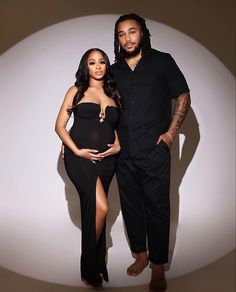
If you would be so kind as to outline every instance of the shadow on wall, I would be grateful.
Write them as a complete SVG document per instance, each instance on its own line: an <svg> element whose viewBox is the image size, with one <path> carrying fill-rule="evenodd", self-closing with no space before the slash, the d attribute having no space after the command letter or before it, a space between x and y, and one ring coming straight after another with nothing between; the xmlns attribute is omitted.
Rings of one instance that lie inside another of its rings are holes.
<svg viewBox="0 0 236 292"><path fill-rule="evenodd" d="M176 137L171 150L171 177L170 200L171 209L170 228L170 238L169 257L169 261L166 268L169 270L173 256L176 241L176 237L179 220L179 208L180 196L179 189L182 182L187 169L191 162L197 149L200 139L200 134L198 121L191 106L186 117L186 118L181 127L180 132L184 137L184 141L180 151L180 139L179 135Z"/></svg>
<svg viewBox="0 0 236 292"><path fill-rule="evenodd" d="M179 136L176 137L171 152L172 159L171 176L171 188L170 192L171 196L171 218L170 241L169 262L166 267L167 271L170 267L174 251L176 240L176 236L179 219L179 188L189 165L195 153L200 140L199 126L194 111L190 108L187 116L181 128L180 134L183 134L185 138L182 146L182 150L180 155L180 141ZM65 170L63 159L59 155L57 169L65 185L65 198L67 202L69 215L73 224L81 230L81 216L79 196L74 186L70 180ZM106 234L107 236L107 248L112 247L112 243L111 230L120 212L120 204L119 195L116 178L114 177L110 186L108 198L109 204L109 214L107 220ZM127 249L129 244L129 243L125 227L124 230L127 241Z"/></svg>

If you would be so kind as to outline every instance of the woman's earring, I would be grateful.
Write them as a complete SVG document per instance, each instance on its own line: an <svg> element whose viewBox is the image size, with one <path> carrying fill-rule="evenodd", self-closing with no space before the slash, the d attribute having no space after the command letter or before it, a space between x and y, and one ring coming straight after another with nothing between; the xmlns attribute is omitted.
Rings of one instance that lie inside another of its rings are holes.
<svg viewBox="0 0 236 292"><path fill-rule="evenodd" d="M120 54L120 43L118 46L118 51Z"/></svg>

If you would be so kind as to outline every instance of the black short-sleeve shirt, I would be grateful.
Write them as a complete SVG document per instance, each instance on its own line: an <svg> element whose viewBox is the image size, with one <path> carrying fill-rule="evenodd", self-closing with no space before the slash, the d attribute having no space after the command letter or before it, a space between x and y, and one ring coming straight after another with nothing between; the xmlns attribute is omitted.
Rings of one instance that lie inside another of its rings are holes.
<svg viewBox="0 0 236 292"><path fill-rule="evenodd" d="M112 71L124 104L124 108L120 118L120 122L117 129L121 146L121 157L137 156L141 152L145 152L152 149L156 143L159 136L168 130L171 120L171 99L177 97L182 94L189 91L185 78L174 60L170 54L151 49L148 53L142 56L134 71L131 70L125 60L112 64Z"/></svg>

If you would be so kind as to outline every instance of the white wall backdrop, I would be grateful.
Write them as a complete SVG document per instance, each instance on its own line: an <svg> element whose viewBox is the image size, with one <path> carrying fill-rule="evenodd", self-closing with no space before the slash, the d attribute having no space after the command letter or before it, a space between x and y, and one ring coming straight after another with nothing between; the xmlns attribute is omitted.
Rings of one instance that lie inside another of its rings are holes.
<svg viewBox="0 0 236 292"><path fill-rule="evenodd" d="M84 51L92 47L99 47L106 51L113 63L113 27L118 15L97 15L73 19L51 26L36 33L17 44L0 57L0 108L1 138L0 149L1 157L0 180L0 231L1 235L0 260L2 266L15 272L46 281L77 286L81 286L79 266L80 246L80 209L78 197L63 168L63 161L59 158L60 142L54 131L54 125L57 113L67 88L74 83L74 74ZM173 162L171 195L172 201L172 222L170 263L166 277L176 277L206 265L223 256L234 248L234 160L235 138L234 127L235 108L234 99L234 78L222 63L206 49L192 39L177 30L157 22L146 20L152 36L152 46L160 50L170 52L184 73L191 89L192 107L172 151ZM123 226L116 183L114 178L109 195L110 211L108 222L108 266L110 273L110 283L106 286L129 286L148 283L148 270L137 278L126 277L126 268L133 260L130 253Z"/></svg>

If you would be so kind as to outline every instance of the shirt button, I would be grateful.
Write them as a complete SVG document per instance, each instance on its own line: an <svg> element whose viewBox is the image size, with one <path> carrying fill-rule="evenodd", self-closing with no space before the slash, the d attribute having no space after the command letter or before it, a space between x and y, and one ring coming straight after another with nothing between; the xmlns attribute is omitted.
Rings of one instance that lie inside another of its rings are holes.
<svg viewBox="0 0 236 292"><path fill-rule="evenodd" d="M136 102L133 100L130 102L133 104Z"/></svg>
<svg viewBox="0 0 236 292"><path fill-rule="evenodd" d="M131 115L128 117L131 119L134 117Z"/></svg>

